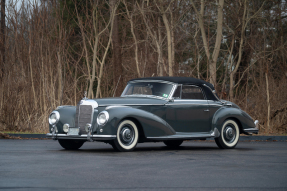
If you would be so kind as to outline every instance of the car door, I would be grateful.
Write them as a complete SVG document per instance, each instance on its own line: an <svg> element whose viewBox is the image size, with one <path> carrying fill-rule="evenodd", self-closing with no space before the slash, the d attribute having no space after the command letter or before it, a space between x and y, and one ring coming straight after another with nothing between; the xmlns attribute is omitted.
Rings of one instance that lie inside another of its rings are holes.
<svg viewBox="0 0 287 191"><path fill-rule="evenodd" d="M166 121L173 127L176 132L210 132L209 109L208 101L206 100L202 90L199 86L191 85L179 85L176 90L174 94L174 101L167 104Z"/></svg>

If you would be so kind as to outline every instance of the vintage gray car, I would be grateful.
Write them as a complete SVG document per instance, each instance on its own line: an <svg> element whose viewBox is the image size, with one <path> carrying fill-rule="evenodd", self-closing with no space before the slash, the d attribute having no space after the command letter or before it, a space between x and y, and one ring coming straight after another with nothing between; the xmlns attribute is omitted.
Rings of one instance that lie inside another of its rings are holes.
<svg viewBox="0 0 287 191"><path fill-rule="evenodd" d="M60 106L49 115L49 132L46 136L55 140L58 140L61 146L66 149L78 149L87 141L99 141L111 144L114 149L118 151L131 151L136 147L137 143L162 141L166 145L170 147L176 147L181 145L184 140L203 140L207 138L214 138L219 148L226 149L234 148L238 143L240 134L247 134L258 133L258 120L254 122L250 116L235 104L231 102L219 99L216 94L213 85L205 81L199 79L186 77L151 77L134 79L129 81L121 96L116 98L89 99L85 97L79 102L77 106Z"/></svg>

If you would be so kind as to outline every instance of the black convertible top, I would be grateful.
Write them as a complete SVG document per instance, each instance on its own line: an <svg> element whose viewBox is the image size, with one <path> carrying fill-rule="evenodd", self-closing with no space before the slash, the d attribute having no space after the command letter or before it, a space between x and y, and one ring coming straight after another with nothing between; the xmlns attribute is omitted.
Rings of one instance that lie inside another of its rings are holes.
<svg viewBox="0 0 287 191"><path fill-rule="evenodd" d="M139 80L159 80L172 82L180 84L189 84L198 85L203 86L201 85L205 84L211 88L213 90L214 90L214 86L212 84L200 79L189 77L149 77L145 78L138 78L130 80L130 81Z"/></svg>
<svg viewBox="0 0 287 191"><path fill-rule="evenodd" d="M129 83L130 81L139 80L159 80L171 82L181 84L185 84L196 85L201 86L204 90L206 97L209 100L218 100L214 94L213 95L212 90L215 90L213 85L210 83L200 79L189 77L149 77L145 78L138 78L130 80ZM202 85L205 84L209 87L204 86Z"/></svg>

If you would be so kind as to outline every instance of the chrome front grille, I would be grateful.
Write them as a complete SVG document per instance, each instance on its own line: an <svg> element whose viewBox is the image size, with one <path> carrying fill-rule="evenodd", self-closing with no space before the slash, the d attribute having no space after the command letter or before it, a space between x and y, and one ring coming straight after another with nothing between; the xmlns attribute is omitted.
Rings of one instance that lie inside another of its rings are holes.
<svg viewBox="0 0 287 191"><path fill-rule="evenodd" d="M76 112L76 114L75 123L77 127L80 127L80 134L87 134L87 132L85 130L85 125L88 123L92 124L93 116L93 109L92 105L77 105Z"/></svg>

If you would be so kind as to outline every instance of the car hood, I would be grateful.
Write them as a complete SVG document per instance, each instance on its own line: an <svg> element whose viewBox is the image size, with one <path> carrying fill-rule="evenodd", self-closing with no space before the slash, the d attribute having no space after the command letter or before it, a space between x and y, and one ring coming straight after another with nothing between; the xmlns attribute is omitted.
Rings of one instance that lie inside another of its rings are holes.
<svg viewBox="0 0 287 191"><path fill-rule="evenodd" d="M163 105L168 102L166 101L168 100L164 100L156 98L146 98L124 97L117 97L115 98L108 98L94 99L98 104L99 106L103 106L120 105Z"/></svg>

